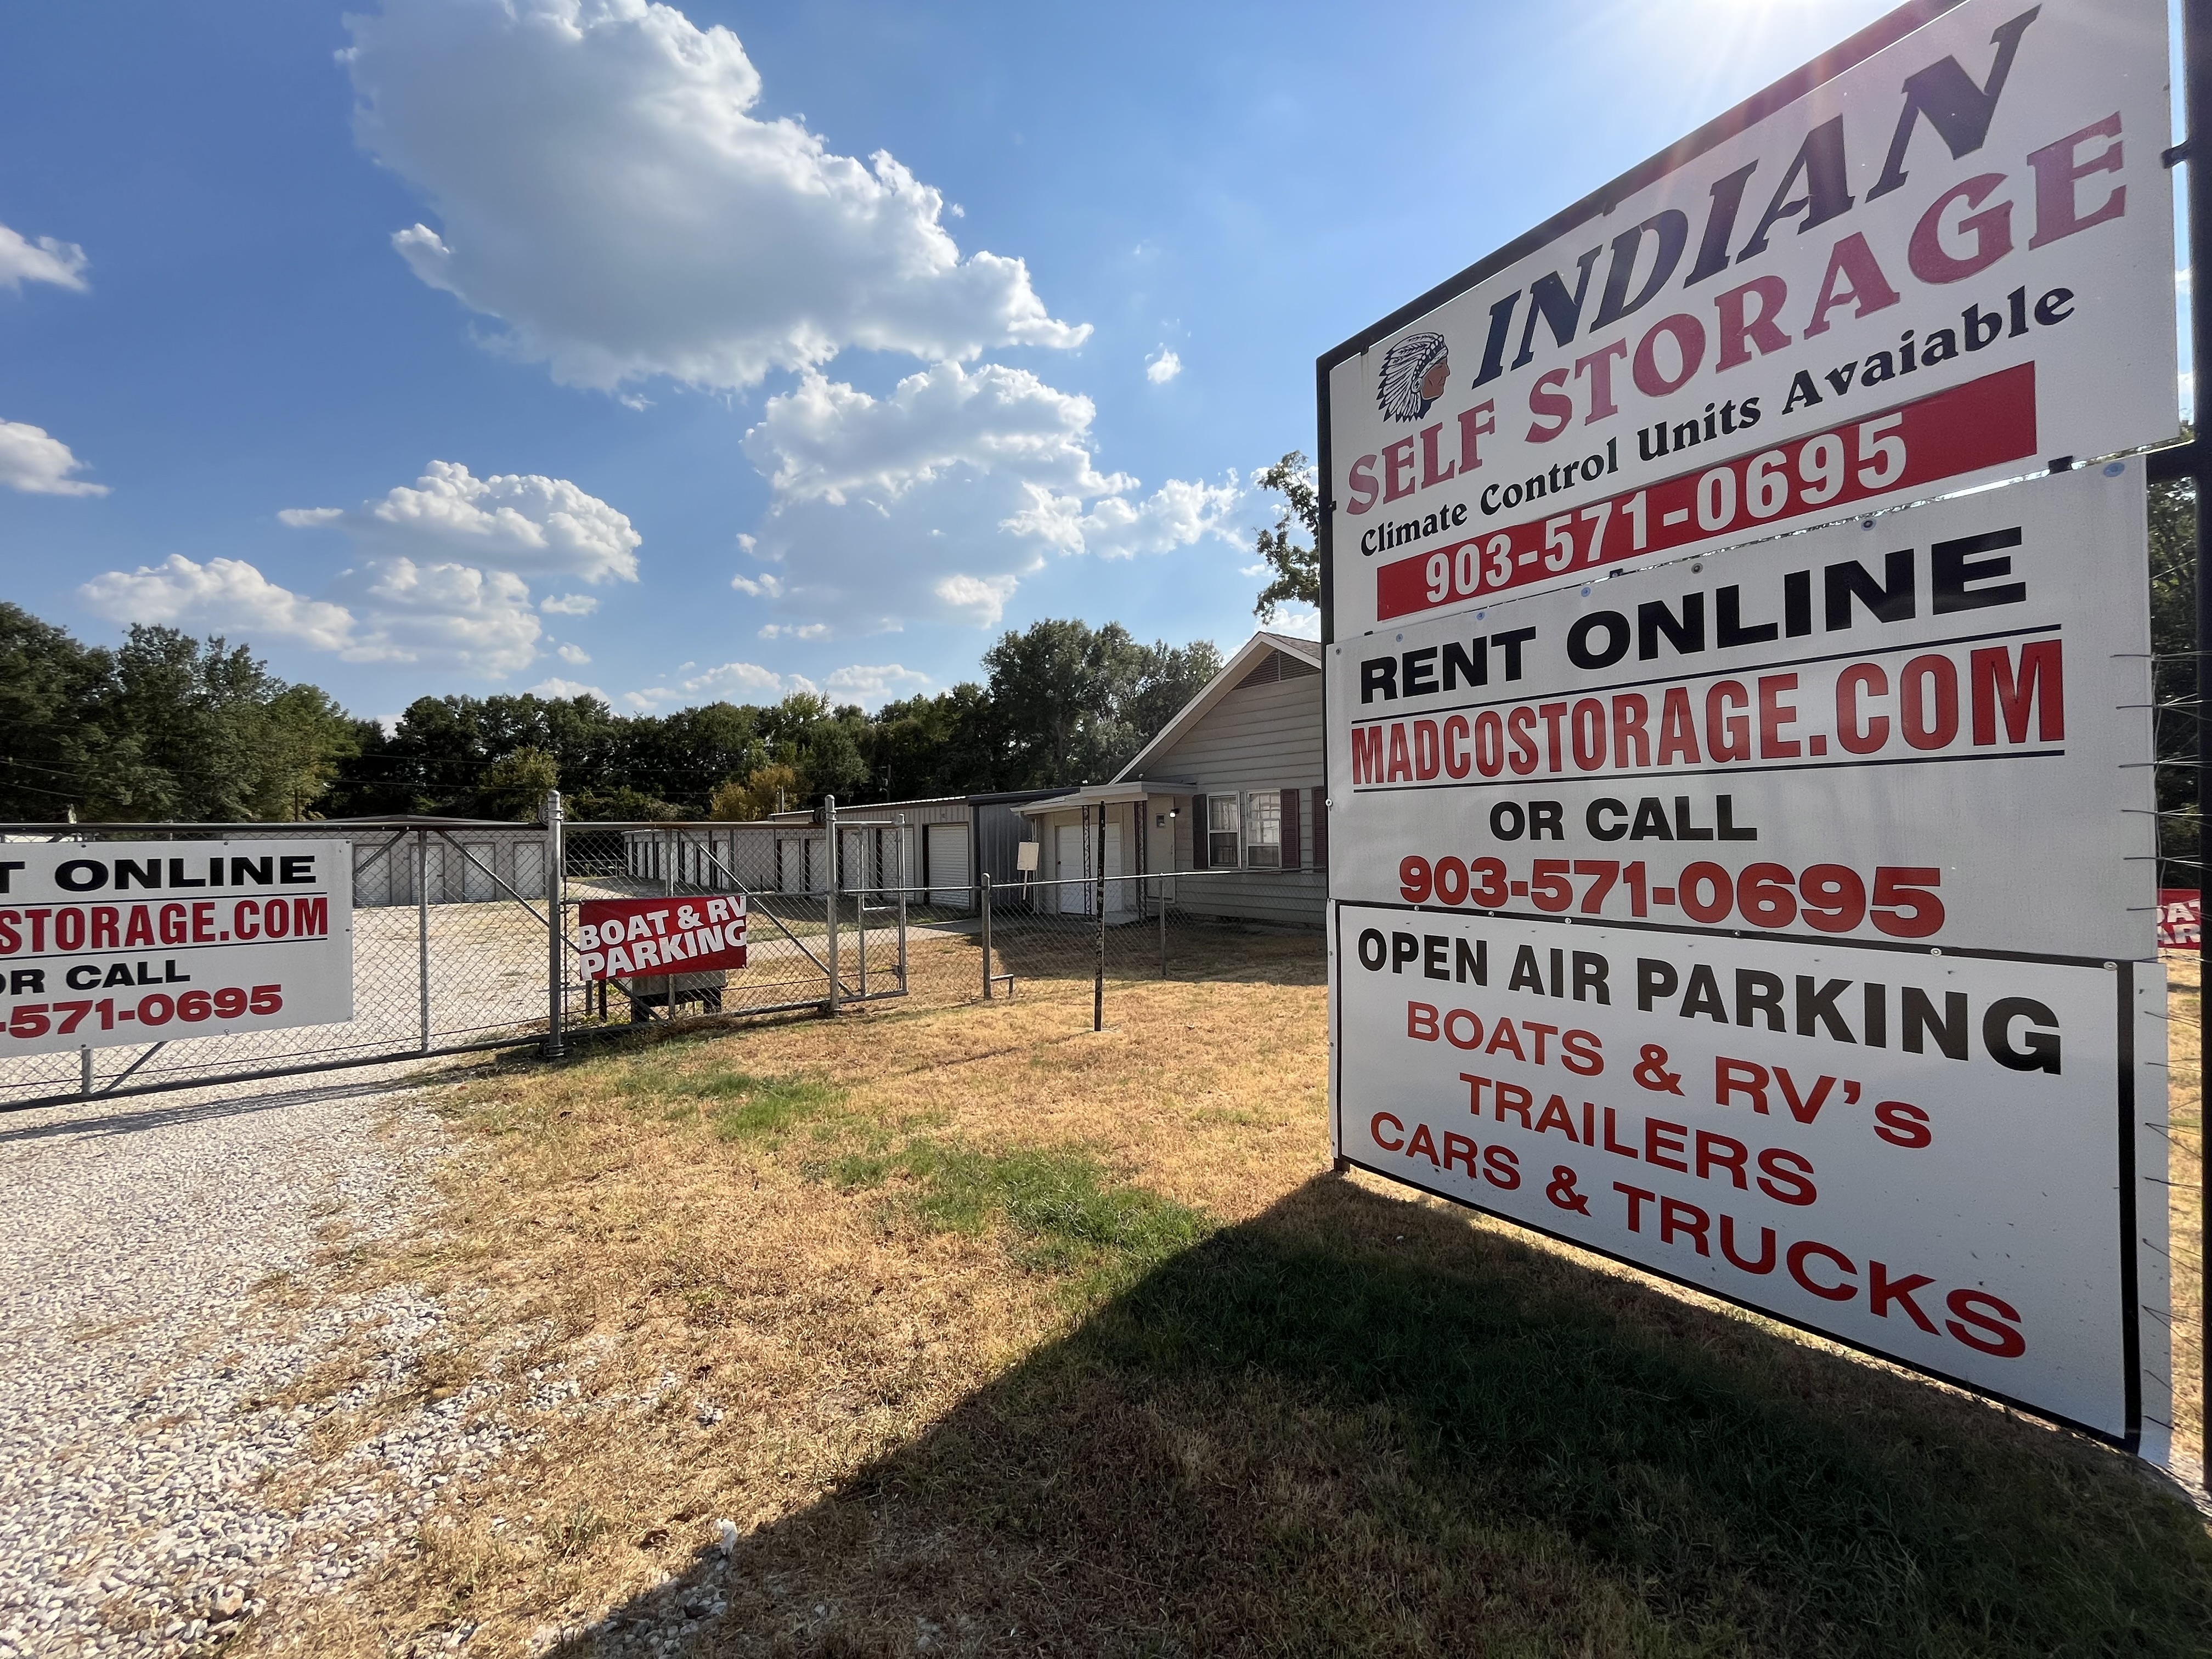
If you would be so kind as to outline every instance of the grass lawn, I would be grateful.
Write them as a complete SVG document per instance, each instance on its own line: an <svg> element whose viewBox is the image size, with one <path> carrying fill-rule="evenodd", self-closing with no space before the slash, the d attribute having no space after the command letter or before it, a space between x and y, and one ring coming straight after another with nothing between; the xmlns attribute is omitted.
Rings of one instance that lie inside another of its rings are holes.
<svg viewBox="0 0 2212 1659"><path fill-rule="evenodd" d="M378 1652L464 1620L481 1623L469 1653L523 1651L534 1628L635 1615L711 1593L687 1651L822 1654L2186 1655L2212 1649L2212 1545L2202 1518L2113 1452L1379 1182L1328 1174L1321 963L1310 940L1225 945L1205 981L1110 987L1106 1033L1047 981L994 1006L897 1007L614 1050L562 1067L496 1073L455 1091L447 1106L468 1152L447 1171L447 1231L374 1269L422 1279L473 1321L447 1376L502 1368L538 1439L486 1486L456 1491L410 1554L306 1637L319 1652ZM575 1401L530 1411L530 1368L581 1382Z"/></svg>

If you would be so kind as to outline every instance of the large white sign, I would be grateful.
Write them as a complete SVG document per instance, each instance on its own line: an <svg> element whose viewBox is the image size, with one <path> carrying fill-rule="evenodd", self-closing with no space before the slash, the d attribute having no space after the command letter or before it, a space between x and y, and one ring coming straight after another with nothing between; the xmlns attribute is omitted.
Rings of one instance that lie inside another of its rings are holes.
<svg viewBox="0 0 2212 1659"><path fill-rule="evenodd" d="M1340 898L1789 937L2141 960L2154 954L2156 907L2143 463L2139 459L1888 513L1775 542L1686 559L1338 642L1328 647L1333 895Z"/></svg>
<svg viewBox="0 0 2212 1659"><path fill-rule="evenodd" d="M2137 1304L2164 1305L2163 1073L2164 975L2156 965L2037 963L1839 944L1815 946L1345 904L1336 906L1332 947L1339 990L1335 1127L1341 1155L1361 1165L2133 1445L2144 1423L2168 1421L2165 1328L2137 1319Z"/></svg>
<svg viewBox="0 0 2212 1659"><path fill-rule="evenodd" d="M268 841L9 842L0 849L0 1057L345 1022L353 1018L351 842L275 838Z"/></svg>
<svg viewBox="0 0 2212 1659"><path fill-rule="evenodd" d="M1967 0L1915 28L1936 7L1910 6L1321 360L1325 637L1338 638L1658 554L1722 544L2038 469L2048 457L2098 457L2172 438L2177 430L2172 189L2160 156L2171 140L2164 0Z"/></svg>

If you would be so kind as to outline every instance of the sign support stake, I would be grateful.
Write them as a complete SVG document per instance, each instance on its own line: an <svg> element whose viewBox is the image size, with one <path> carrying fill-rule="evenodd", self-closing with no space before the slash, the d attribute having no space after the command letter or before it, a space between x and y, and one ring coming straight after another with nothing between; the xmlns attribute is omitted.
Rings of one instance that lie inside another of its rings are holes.
<svg viewBox="0 0 2212 1659"><path fill-rule="evenodd" d="M841 1000L838 914L839 855L836 796L824 796L823 813L827 863L828 1011L833 1016L840 1012Z"/></svg>
<svg viewBox="0 0 2212 1659"><path fill-rule="evenodd" d="M432 1043L430 984L430 955L427 878L427 831L417 829L415 838L415 882L417 896L417 938L420 1052L429 1053Z"/></svg>
<svg viewBox="0 0 2212 1659"><path fill-rule="evenodd" d="M2197 832L2195 861L2203 886L2206 826L2212 823L2212 711L2206 706L2212 679L2206 668L2208 643L2212 641L2212 526L2206 518L2207 485L2212 475L2205 462L2201 377L2212 364L2212 296L2204 292L2204 276L2212 270L2212 0L2185 0L2182 8L2186 132L2185 144L2189 267L2192 278L2190 309L2194 439L2187 448L2196 507L2194 542L2195 633L2194 656ZM2199 1315L2197 1326L2201 1376L2212 1366L2212 1260L2205 1250L2207 1208L2212 1206L2212 1157L2208 1157L2203 1091L2199 1083ZM2199 1404L2201 1471L2208 1490L2212 1490L2212 1405ZM2200 1000L2204 957L2200 928Z"/></svg>
<svg viewBox="0 0 2212 1659"><path fill-rule="evenodd" d="M565 998L563 951L563 897L564 878L563 810L561 794L557 790L547 792L544 804L545 885L548 915L548 1036L542 1052L544 1059L561 1059L565 1052L562 1025Z"/></svg>

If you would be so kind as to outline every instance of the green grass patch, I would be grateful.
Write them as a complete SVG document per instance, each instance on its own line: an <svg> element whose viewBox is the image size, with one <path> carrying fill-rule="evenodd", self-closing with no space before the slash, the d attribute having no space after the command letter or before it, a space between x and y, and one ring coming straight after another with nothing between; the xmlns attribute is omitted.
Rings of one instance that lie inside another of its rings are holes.
<svg viewBox="0 0 2212 1659"><path fill-rule="evenodd" d="M846 1099L846 1091L812 1079L758 1076L740 1072L697 1074L680 1079L679 1091L704 1103L714 1133L721 1139L749 1141L777 1139L802 1125L836 1115Z"/></svg>
<svg viewBox="0 0 2212 1659"><path fill-rule="evenodd" d="M828 1177L843 1190L865 1190L901 1177L912 1185L901 1200L906 1211L931 1229L975 1234L1001 1225L1013 1236L1015 1260L1033 1271L1075 1275L1079 1291L1095 1292L1120 1286L1206 1237L1211 1227L1201 1212L1114 1177L1097 1159L1079 1148L1023 1147L995 1151L926 1138L915 1138L896 1151L878 1148L847 1153L826 1165Z"/></svg>

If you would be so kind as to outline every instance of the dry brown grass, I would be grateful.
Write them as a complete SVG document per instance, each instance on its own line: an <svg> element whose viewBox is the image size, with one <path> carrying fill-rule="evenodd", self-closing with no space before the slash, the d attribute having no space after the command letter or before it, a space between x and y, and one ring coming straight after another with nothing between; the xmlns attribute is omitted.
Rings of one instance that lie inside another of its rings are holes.
<svg viewBox="0 0 2212 1659"><path fill-rule="evenodd" d="M499 1073L457 1091L447 1107L470 1151L446 1172L447 1230L384 1266L477 1311L435 1382L542 1365L583 1385L570 1406L518 1413L540 1437L480 1486L455 1491L419 1545L343 1605L280 1607L250 1643L334 1655L385 1653L475 1622L470 1653L521 1653L534 1627L666 1614L694 1587L716 1586L727 1610L695 1626L704 1652L1584 1653L2184 1651L2212 1614L2212 1551L2177 1511L2097 1448L1391 1188L1328 1177L1320 953L1310 940L1249 937L1220 945L1202 982L1115 984L1102 1035L1071 981L987 1007L899 1007L629 1048L566 1067ZM964 1212L945 1194L968 1159L1001 1172L1031 1148L1170 1204L1196 1246L1043 1253L1006 1210ZM744 1534L727 1569L705 1547L721 1516Z"/></svg>
<svg viewBox="0 0 2212 1659"><path fill-rule="evenodd" d="M833 1024L801 1018L702 1040L671 1040L556 1071L530 1070L464 1086L447 1109L477 1139L443 1178L451 1224L436 1243L388 1264L435 1292L491 1291L471 1346L481 1358L526 1332L528 1362L582 1361L587 1413L545 1425L547 1438L425 1535L420 1561L389 1576L364 1609L295 1609L315 1624L258 1638L326 1652L376 1652L394 1632L460 1618L487 1621L471 1651L514 1650L535 1625L607 1606L689 1565L711 1521L727 1516L749 1531L789 1515L926 1426L1066 1326L1073 1313L1060 1281L1012 1261L1000 1238L926 1227L874 1191L841 1192L811 1167L811 1154L850 1123L983 1144L1080 1142L1133 1181L1229 1220L1249 1217L1328 1164L1321 963L1313 940L1255 935L1232 948L1234 980L1115 984L1109 1030L1093 1034L1068 982L1031 980L1028 993L988 1006L921 1011L880 1003ZM836 1122L762 1141L719 1140L686 1081L735 1064L753 1073L814 1078L848 1092ZM586 1548L550 1530L581 1511L605 1519ZM336 1391L361 1369L341 1358L321 1374ZM694 1406L703 1399L722 1415L702 1429Z"/></svg>

